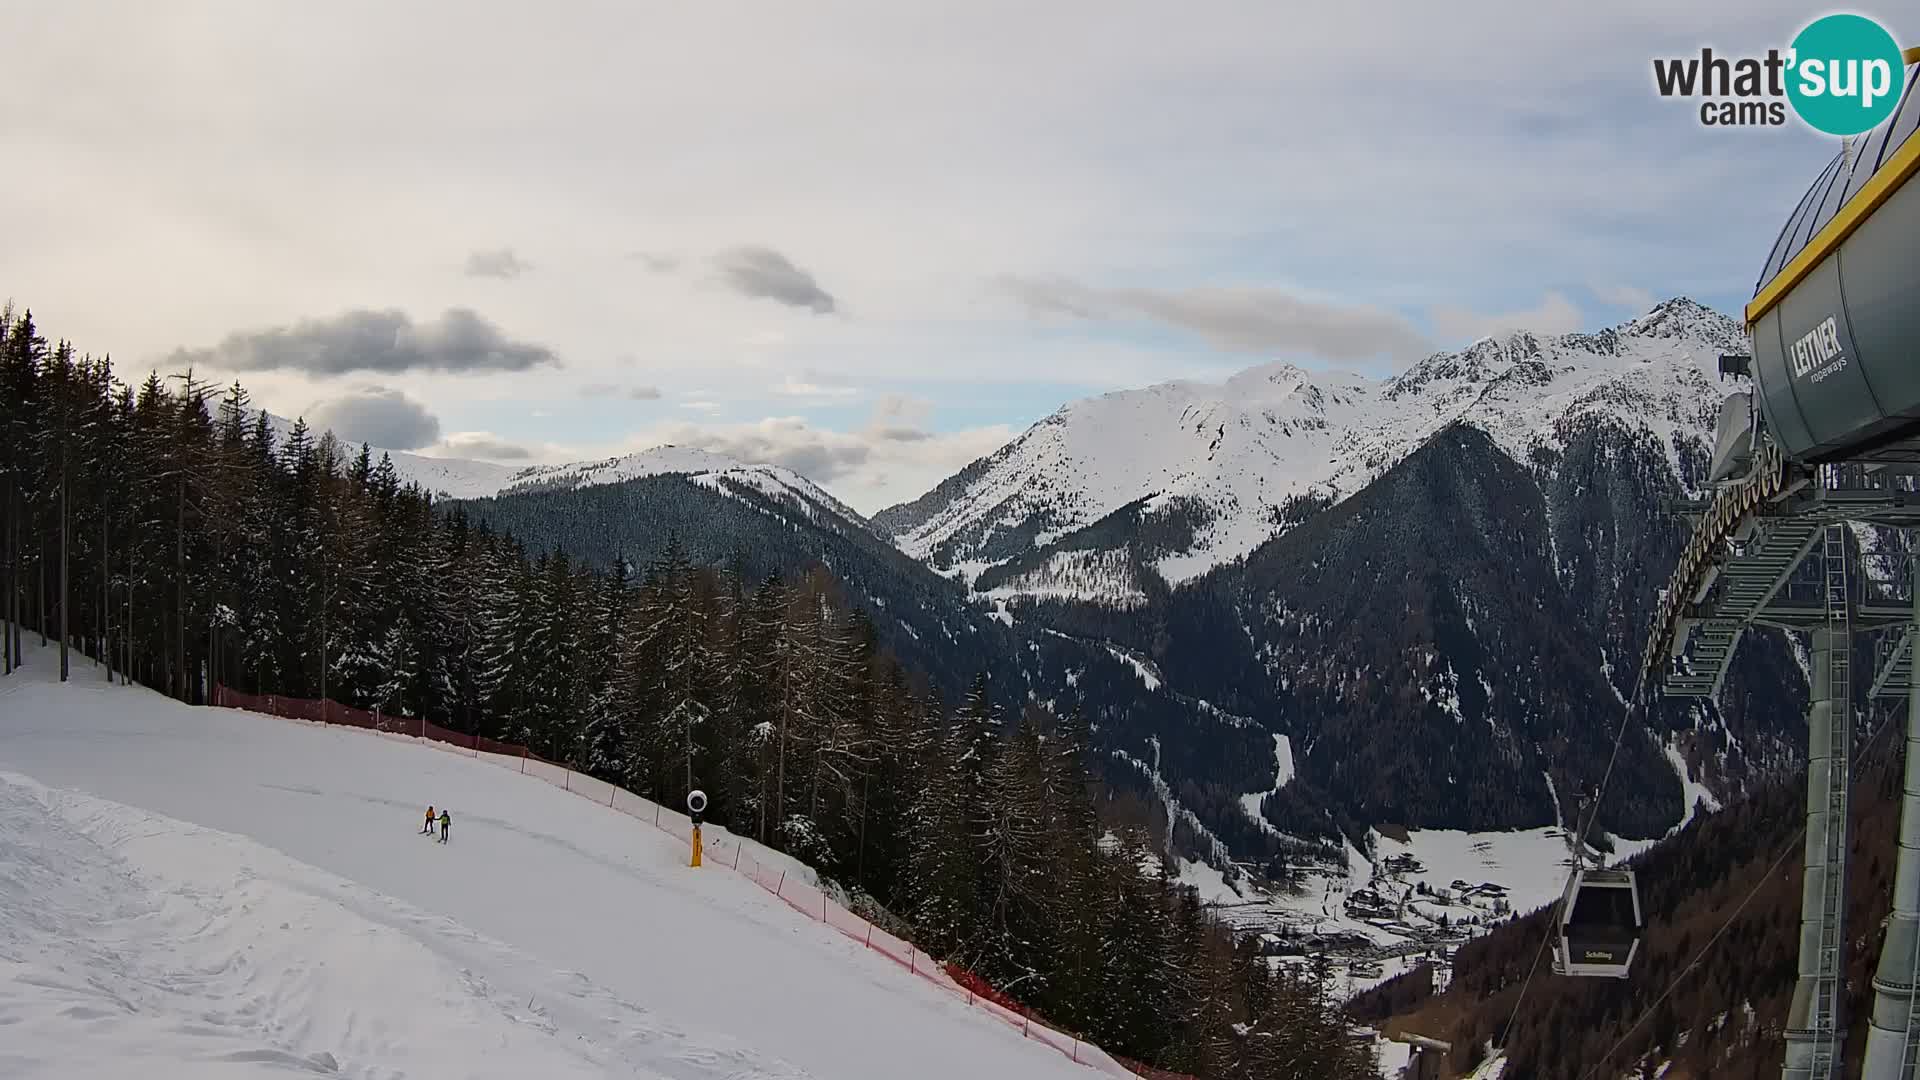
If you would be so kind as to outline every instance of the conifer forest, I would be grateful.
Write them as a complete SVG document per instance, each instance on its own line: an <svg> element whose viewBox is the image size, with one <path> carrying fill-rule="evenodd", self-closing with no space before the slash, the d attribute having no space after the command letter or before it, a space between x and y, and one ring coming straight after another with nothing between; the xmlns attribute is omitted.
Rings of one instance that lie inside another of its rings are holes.
<svg viewBox="0 0 1920 1080"><path fill-rule="evenodd" d="M533 550L400 482L391 464L298 422L282 437L241 386L208 387L184 371L122 381L110 362L45 335L29 314L9 308L0 322L0 607L6 673L31 656L59 666L63 679L134 682L193 705L206 704L212 687L312 698L423 718L461 733L500 739L672 806L696 786L709 794L708 819L806 860L926 951L970 970L1063 1028L1158 1069L1220 1080L1373 1077L1373 1055L1318 978L1272 970L1204 911L1193 891L1174 882L1134 800L1094 781L1086 723L999 691L983 673L959 700L946 701L888 651L824 565L803 575L745 580L723 567L695 564L676 543L650 565L598 569L562 550Z"/></svg>

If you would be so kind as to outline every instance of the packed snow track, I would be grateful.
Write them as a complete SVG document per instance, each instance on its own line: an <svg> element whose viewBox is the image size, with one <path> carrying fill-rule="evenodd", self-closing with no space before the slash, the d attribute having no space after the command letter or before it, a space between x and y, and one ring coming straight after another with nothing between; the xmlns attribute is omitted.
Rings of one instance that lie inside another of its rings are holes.
<svg viewBox="0 0 1920 1080"><path fill-rule="evenodd" d="M49 653L0 686L0 1031L0 1076L40 1077L336 1075L391 1080L448 1077L632 1077L647 1080L977 1080L978 1076L1081 1080L1100 1075L983 1013L720 867L687 868L685 847L650 826L525 776L422 744L229 710L186 707L143 689L108 687L84 660L67 686L49 681ZM426 804L451 810L450 844L435 844L419 831Z"/></svg>

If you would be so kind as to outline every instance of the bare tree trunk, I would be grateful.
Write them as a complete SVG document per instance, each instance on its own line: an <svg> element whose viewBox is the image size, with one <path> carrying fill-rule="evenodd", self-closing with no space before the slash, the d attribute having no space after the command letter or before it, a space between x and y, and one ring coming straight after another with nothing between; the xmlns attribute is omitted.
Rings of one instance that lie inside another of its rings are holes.
<svg viewBox="0 0 1920 1080"><path fill-rule="evenodd" d="M780 724L779 756L777 766L775 801L772 815L774 828L778 829L784 814L784 778L790 722L791 694L791 667L792 659L790 653L783 658L782 680L783 684Z"/></svg>
<svg viewBox="0 0 1920 1080"><path fill-rule="evenodd" d="M59 499L60 531L59 601L60 609L59 632L60 660L60 681L65 682L70 678L70 647L69 642L71 594L69 571L69 526L70 512L66 471L66 448L63 441L61 452L61 470Z"/></svg>
<svg viewBox="0 0 1920 1080"><path fill-rule="evenodd" d="M101 510L101 552L102 562L101 601L99 633L99 652L106 670L106 681L111 684L114 677L113 641L111 631L110 560L109 538L110 502L103 488Z"/></svg>
<svg viewBox="0 0 1920 1080"><path fill-rule="evenodd" d="M126 553L127 557L127 577L125 587L125 616L123 631L124 662L122 668L122 685L132 685L134 665L134 618L135 546L132 541L133 530L130 530Z"/></svg>
<svg viewBox="0 0 1920 1080"><path fill-rule="evenodd" d="M49 602L46 587L46 568L45 533L42 523L36 521L36 525L42 525L38 530L37 545L38 549L36 591L36 619L41 648L47 645L47 627L51 620L48 606Z"/></svg>
<svg viewBox="0 0 1920 1080"><path fill-rule="evenodd" d="M12 516L12 571L14 579L11 598L13 633L13 664L16 670L23 665L24 629L23 623L26 613L24 596L25 588L24 573L20 564L24 557L22 529L24 514L16 480L15 490L13 494L14 512Z"/></svg>
<svg viewBox="0 0 1920 1080"><path fill-rule="evenodd" d="M210 575L207 644L207 692L211 701L212 689L219 677L218 666L218 622L220 607L219 601L218 576L222 561L221 546L217 540L213 571Z"/></svg>
<svg viewBox="0 0 1920 1080"><path fill-rule="evenodd" d="M178 681L177 692L180 700L191 703L191 694L187 677L184 590L185 583L184 554L184 519L186 500L186 481L183 473L177 484L178 501L177 506L175 592L175 631L174 635L175 665Z"/></svg>
<svg viewBox="0 0 1920 1080"><path fill-rule="evenodd" d="M871 766L863 768L863 775L861 799L861 812L858 836L858 850L856 866L856 888L862 887L864 868L865 834Z"/></svg>
<svg viewBox="0 0 1920 1080"><path fill-rule="evenodd" d="M329 600L328 594L330 571L323 554L322 561L322 577L320 624L320 698L323 702L327 699L328 685L328 648L327 623Z"/></svg>
<svg viewBox="0 0 1920 1080"><path fill-rule="evenodd" d="M8 511L5 521L0 523L0 588L5 591L0 593L0 666L6 674L11 674L15 668L14 631L14 590L15 586L14 543L15 522L13 480L9 474L4 500L0 502Z"/></svg>

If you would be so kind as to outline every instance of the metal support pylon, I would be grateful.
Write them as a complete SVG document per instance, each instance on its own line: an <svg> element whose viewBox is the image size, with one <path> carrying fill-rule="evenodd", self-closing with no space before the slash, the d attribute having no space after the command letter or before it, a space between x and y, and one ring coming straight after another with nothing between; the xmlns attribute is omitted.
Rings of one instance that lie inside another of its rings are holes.
<svg viewBox="0 0 1920 1080"><path fill-rule="evenodd" d="M1920 1060L1920 984L1920 682L1908 675L1907 732L1896 874L1880 959L1873 982L1875 996L1862 1075L1865 1080L1913 1080ZM1888 665L1896 671L1911 660L1899 654L1920 639L1920 562L1909 534L1907 568L1913 614L1909 629Z"/></svg>
<svg viewBox="0 0 1920 1080"><path fill-rule="evenodd" d="M1783 1077L1787 1080L1828 1080L1835 1075L1844 1046L1843 1000L1845 953L1844 917L1847 839L1848 774L1851 745L1851 600L1848 570L1847 525L1838 523L1827 526L1823 554L1824 621L1813 633L1813 682L1809 712L1808 806L1798 979L1788 1020Z"/></svg>

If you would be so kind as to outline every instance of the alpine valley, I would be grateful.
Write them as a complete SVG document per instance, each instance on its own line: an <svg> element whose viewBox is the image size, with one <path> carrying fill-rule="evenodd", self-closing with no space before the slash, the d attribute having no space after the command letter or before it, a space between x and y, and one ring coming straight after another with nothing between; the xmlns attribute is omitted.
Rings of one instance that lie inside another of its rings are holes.
<svg viewBox="0 0 1920 1080"><path fill-rule="evenodd" d="M770 573L825 572L883 640L951 702L984 670L999 701L1078 711L1091 723L1109 790L1136 796L1174 854L1212 864L1230 882L1285 862L1346 866L1351 850L1402 830L1528 831L1569 821L1607 767L1650 614L1687 534L1665 504L1701 494L1713 419L1723 395L1716 358L1746 348L1737 322L1682 297L1617 326L1581 334L1511 333L1431 356L1387 380L1268 364L1215 384L1173 382L1070 403L917 499L865 518L792 470L672 446L604 461L525 469L394 454L395 468L465 514L534 548L558 547L596 564L649 562L675 542L694 560L729 565L749 579ZM1624 737L1594 834L1644 842L1804 761L1804 655L1782 634L1750 634L1717 702L1661 706Z"/></svg>

